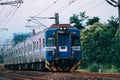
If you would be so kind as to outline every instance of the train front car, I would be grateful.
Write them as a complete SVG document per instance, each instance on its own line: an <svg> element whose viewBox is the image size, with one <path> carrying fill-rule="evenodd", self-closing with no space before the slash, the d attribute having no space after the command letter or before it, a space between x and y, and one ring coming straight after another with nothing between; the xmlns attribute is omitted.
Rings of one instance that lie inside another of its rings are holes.
<svg viewBox="0 0 120 80"><path fill-rule="evenodd" d="M46 29L45 36L45 67L51 71L72 71L78 69L80 66L80 56L81 58L80 49L80 31L72 27L71 25L67 24L53 24L47 31Z"/></svg>

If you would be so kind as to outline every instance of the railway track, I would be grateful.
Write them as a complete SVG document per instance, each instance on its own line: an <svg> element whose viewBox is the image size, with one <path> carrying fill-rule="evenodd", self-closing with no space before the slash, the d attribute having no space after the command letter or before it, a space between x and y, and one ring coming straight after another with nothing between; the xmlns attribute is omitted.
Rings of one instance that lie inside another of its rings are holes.
<svg viewBox="0 0 120 80"><path fill-rule="evenodd" d="M81 75L85 76L83 75L95 77L101 76L102 77L107 77L116 78L120 78L120 74L116 74L108 73L103 73L91 72L92 73L86 72L71 72L70 75L72 73L74 75L79 75L83 76Z"/></svg>
<svg viewBox="0 0 120 80"><path fill-rule="evenodd" d="M66 72L68 73L64 72L46 72L32 71L21 71L7 70L9 71L1 72L0 71L0 76L4 77L9 78L12 80L120 80L120 74L114 74L100 73L92 73L78 72Z"/></svg>
<svg viewBox="0 0 120 80"><path fill-rule="evenodd" d="M8 74L4 73L3 75L2 73L2 76L8 78L12 80L48 80L46 79L45 79L37 77L26 76L20 75L16 74L18 75L14 74Z"/></svg>

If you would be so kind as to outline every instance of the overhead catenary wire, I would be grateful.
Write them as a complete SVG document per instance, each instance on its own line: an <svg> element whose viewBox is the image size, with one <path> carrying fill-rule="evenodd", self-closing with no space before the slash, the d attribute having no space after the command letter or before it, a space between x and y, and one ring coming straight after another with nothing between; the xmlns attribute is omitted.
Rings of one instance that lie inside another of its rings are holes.
<svg viewBox="0 0 120 80"><path fill-rule="evenodd" d="M36 15L34 16L37 16L41 14L46 11L58 2L60 0L57 0L55 1L46 8L44 9Z"/></svg>
<svg viewBox="0 0 120 80"><path fill-rule="evenodd" d="M102 4L106 2L104 1L100 1L102 2L98 3L91 7L85 10L86 12L92 10L94 8L96 8L102 5L104 5Z"/></svg>
<svg viewBox="0 0 120 80"><path fill-rule="evenodd" d="M59 15L63 15L61 13L67 9L68 7L72 6L73 2L75 5L75 2L78 3L76 2L80 0L74 0L70 3L68 3L64 5L50 14L49 16L53 15L51 14L59 13ZM90 1L82 5L80 8L83 7L87 7L84 5L94 3L95 0L90 0ZM73 8L74 12L78 9L78 8L75 10Z"/></svg>
<svg viewBox="0 0 120 80"><path fill-rule="evenodd" d="M36 15L35 15L35 18L36 16L39 16L50 8L55 5L59 0L54 1L52 4L51 4L48 7L44 9ZM32 18L30 17L32 19L27 20L27 23L26 26L29 25L30 22L36 23L37 25L38 23L46 27L46 25L39 21L36 18L35 21L33 21L34 19L33 17ZM35 22L35 21L37 21Z"/></svg>
<svg viewBox="0 0 120 80"><path fill-rule="evenodd" d="M47 16L50 16L55 13L60 13L66 9L68 7L77 1L78 0L72 0L72 1L62 6L58 9L57 9L49 15Z"/></svg>
<svg viewBox="0 0 120 80"><path fill-rule="evenodd" d="M61 13L70 6L71 6L71 4L75 3L75 1L70 4L68 3L64 5L55 11L50 14L49 16L56 12ZM86 8L84 7L90 6L91 3L95 3L95 0L90 0L90 1L80 6L79 8L73 9L74 12L81 8ZM96 6L96 7L101 5L98 5L102 3L101 2L97 4L96 5L92 7L91 8L96 8L94 7ZM84 10L87 11L90 9L89 7L89 9ZM103 4L103 1L102 2ZM89 5L88 6L88 4L89 4Z"/></svg>
<svg viewBox="0 0 120 80"><path fill-rule="evenodd" d="M11 15L15 8L15 6L11 6L10 8L4 16L5 16L3 20L3 23L6 22L6 21L10 15Z"/></svg>
<svg viewBox="0 0 120 80"><path fill-rule="evenodd" d="M2 20L1 21L1 25L5 23L6 23L10 22L8 21L11 20L11 19L17 10L19 6L17 5L15 6L11 6L11 7L4 16Z"/></svg>
<svg viewBox="0 0 120 80"><path fill-rule="evenodd" d="M70 5L76 1L77 0L72 0L71 3L68 3L64 5L58 9L51 13L50 12L50 16L49 14L46 18L48 17L49 18L52 14L57 12L57 10L59 10L63 8L66 8ZM29 23L30 22L26 23L29 24ZM59 0L56 2L57 3ZM54 6L53 4L52 6ZM59 11L59 13L60 13L60 12Z"/></svg>
<svg viewBox="0 0 120 80"><path fill-rule="evenodd" d="M86 11L92 10L92 9L97 7L100 6L102 6L100 5L104 2L103 1L98 3L95 3L95 0L92 0L88 1L89 2L82 4L84 5L80 5L80 7L75 10L74 8L75 11L81 8L86 8L85 12ZM55 10L51 13L50 13L49 17L50 16L54 13L56 12L61 13L66 10L69 6L73 6L71 5L77 1L79 0L75 0L74 2L74 0L70 3L66 3L68 4L61 5L61 7ZM61 0L57 0L53 2L51 3L53 4L51 4L40 12L36 15L34 16L41 16L41 14L47 11L48 9L49 11L51 7L52 9L53 5L55 8L55 4L59 1ZM85 7L90 6L90 4L91 4L94 3L94 6L87 8ZM30 21L28 21L27 23L28 25ZM32 19L32 18L31 17L31 19ZM32 21L31 20L31 22L32 22ZM35 22L35 21L34 20L34 22Z"/></svg>
<svg viewBox="0 0 120 80"><path fill-rule="evenodd" d="M65 11L66 7L67 8L77 1L78 0L74 0L70 3L68 3L62 6L58 9L51 13L49 13L51 14L47 16L49 17L50 16L54 13L58 12L59 13L63 13L61 12ZM82 5L80 8L85 7L87 7L85 5L87 4L87 6L89 6L88 4L95 3L93 2L96 0L90 0L90 1ZM87 11L91 9L91 8L95 8L99 6L101 5L99 4L101 4L105 1L103 1L99 3L94 6L89 8L84 11ZM50 4L50 7L46 8L45 11L43 9L43 12L38 13L40 14L44 12L49 9L51 6ZM78 9L77 7L76 11Z"/></svg>
<svg viewBox="0 0 120 80"><path fill-rule="evenodd" d="M100 1L100 2L96 4L95 1L96 0L92 0L88 2L79 7L79 8L74 9L73 8L74 12L80 9L81 7L81 9L86 7L89 6L90 6L91 3L93 3L95 4L91 7L85 9L84 11L87 12L93 10L93 9L98 7L104 4L106 2L104 1ZM65 10L60 11L63 12ZM88 3L89 5L87 5ZM85 5L86 5L86 6L85 7Z"/></svg>
<svg viewBox="0 0 120 80"><path fill-rule="evenodd" d="M91 3L95 3L95 0L92 0L80 6L79 8L73 9L73 11L76 11L80 9L85 8L85 7L90 6ZM85 11L87 11L92 10L92 9L97 7L100 6L102 6L100 5L106 1L101 1L101 2L96 4L92 7L86 9ZM60 12L62 12L66 9L64 9ZM88 5L88 4L89 4L90 5Z"/></svg>
<svg viewBox="0 0 120 80"><path fill-rule="evenodd" d="M1 15L5 8L5 7L6 6L2 7L1 12L0 10L0 15Z"/></svg>
<svg viewBox="0 0 120 80"><path fill-rule="evenodd" d="M3 23L5 23L5 22L8 23L11 20L15 13L16 13L17 10L23 2L22 0L9 1L7 0L6 2L3 2L0 4L3 6L5 5L5 9L7 7L8 10L8 5L11 5L11 7L9 8L9 10L6 12L6 14L2 15L3 17L0 19L1 22L0 23L1 26ZM1 14L3 13L3 10ZM4 12L5 12L5 11Z"/></svg>
<svg viewBox="0 0 120 80"><path fill-rule="evenodd" d="M13 6L11 6L9 10L7 12L5 16L6 16L6 17L10 15L10 14L13 10Z"/></svg>
<svg viewBox="0 0 120 80"><path fill-rule="evenodd" d="M15 14L18 9L21 5L22 4L17 4L16 9L15 7L14 11L8 19L7 22L8 23L12 18Z"/></svg>
<svg viewBox="0 0 120 80"><path fill-rule="evenodd" d="M47 27L46 25L39 21L37 20L39 19L33 18L31 19L29 19L28 22L33 22L42 26Z"/></svg>
<svg viewBox="0 0 120 80"><path fill-rule="evenodd" d="M54 13L58 11L60 13L64 11L67 7L71 5L71 3L76 2L73 0L73 2L67 4L62 6L61 8L57 9ZM50 8L60 0L57 0L55 1L50 5L46 8L41 11L41 12L36 15L37 16L41 14ZM90 4L91 3L95 1L92 0L89 2L85 4ZM86 5L86 6L87 6L88 5ZM84 7L84 6L83 5L83 7Z"/></svg>
<svg viewBox="0 0 120 80"><path fill-rule="evenodd" d="M1 6L3 7L0 12L1 12L0 17L0 22L1 20L0 25L2 25L7 18L6 15L7 15L9 10L6 6Z"/></svg>
<svg viewBox="0 0 120 80"><path fill-rule="evenodd" d="M90 0L90 1L82 5L75 9L72 10L76 11L80 9L83 8L84 8L90 5L92 3L94 3L95 0ZM88 4L89 4L89 5L88 5Z"/></svg>
<svg viewBox="0 0 120 80"><path fill-rule="evenodd" d="M2 13L5 9L5 5L4 8L3 6L0 12L0 25L2 21Z"/></svg>

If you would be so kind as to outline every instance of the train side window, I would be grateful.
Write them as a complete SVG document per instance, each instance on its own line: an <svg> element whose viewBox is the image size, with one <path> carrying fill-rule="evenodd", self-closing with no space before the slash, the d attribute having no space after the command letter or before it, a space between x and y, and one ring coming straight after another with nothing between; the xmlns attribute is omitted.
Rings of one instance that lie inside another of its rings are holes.
<svg viewBox="0 0 120 80"><path fill-rule="evenodd" d="M74 36L73 34L71 42L72 47L73 46L79 46L80 44L80 40L78 36Z"/></svg>
<svg viewBox="0 0 120 80"><path fill-rule="evenodd" d="M21 53L23 56L24 50L23 52L23 47L21 47Z"/></svg>
<svg viewBox="0 0 120 80"><path fill-rule="evenodd" d="M26 53L28 53L28 46L26 44Z"/></svg>
<svg viewBox="0 0 120 80"><path fill-rule="evenodd" d="M45 47L45 39L43 39L43 47Z"/></svg>
<svg viewBox="0 0 120 80"><path fill-rule="evenodd" d="M18 48L18 57L20 54L20 48Z"/></svg>
<svg viewBox="0 0 120 80"><path fill-rule="evenodd" d="M38 50L38 40L36 45L37 47Z"/></svg>
<svg viewBox="0 0 120 80"><path fill-rule="evenodd" d="M21 54L21 48L19 48L19 57Z"/></svg>
<svg viewBox="0 0 120 80"><path fill-rule="evenodd" d="M16 56L18 56L18 48L16 51Z"/></svg>
<svg viewBox="0 0 120 80"><path fill-rule="evenodd" d="M55 46L55 38L52 36L48 36L46 39L46 46Z"/></svg>
<svg viewBox="0 0 120 80"><path fill-rule="evenodd" d="M36 42L34 42L34 49L36 49Z"/></svg>
<svg viewBox="0 0 120 80"><path fill-rule="evenodd" d="M15 52L15 56L16 58L17 51L16 49Z"/></svg>
<svg viewBox="0 0 120 80"><path fill-rule="evenodd" d="M30 45L28 43L28 53L30 50Z"/></svg>
<svg viewBox="0 0 120 80"><path fill-rule="evenodd" d="M24 46L24 56L26 52L26 46Z"/></svg>
<svg viewBox="0 0 120 80"><path fill-rule="evenodd" d="M30 46L30 50L32 51L33 50L32 47L32 43Z"/></svg>
<svg viewBox="0 0 120 80"><path fill-rule="evenodd" d="M35 48L35 42L33 40L33 51Z"/></svg>
<svg viewBox="0 0 120 80"><path fill-rule="evenodd" d="M26 54L27 52L27 45L25 48Z"/></svg>
<svg viewBox="0 0 120 80"><path fill-rule="evenodd" d="M39 47L41 50L41 39L39 39Z"/></svg>

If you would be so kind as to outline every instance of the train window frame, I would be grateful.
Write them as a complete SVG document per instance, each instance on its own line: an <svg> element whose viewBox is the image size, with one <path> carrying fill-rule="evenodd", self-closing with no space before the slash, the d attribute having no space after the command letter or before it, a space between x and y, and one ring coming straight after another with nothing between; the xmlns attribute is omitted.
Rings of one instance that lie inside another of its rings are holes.
<svg viewBox="0 0 120 80"><path fill-rule="evenodd" d="M55 46L55 37L53 35L49 35L46 37L46 46ZM52 44L48 44L48 43L52 43ZM48 40L48 39L51 39L51 40ZM50 41L52 41L50 42ZM49 41L49 42L48 42Z"/></svg>

